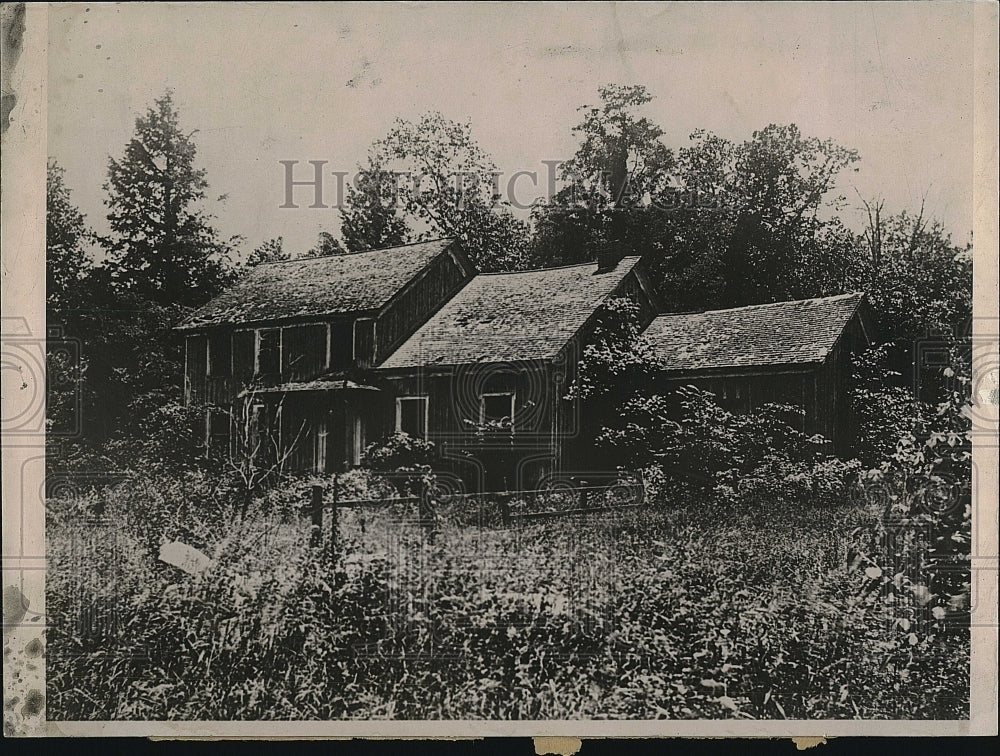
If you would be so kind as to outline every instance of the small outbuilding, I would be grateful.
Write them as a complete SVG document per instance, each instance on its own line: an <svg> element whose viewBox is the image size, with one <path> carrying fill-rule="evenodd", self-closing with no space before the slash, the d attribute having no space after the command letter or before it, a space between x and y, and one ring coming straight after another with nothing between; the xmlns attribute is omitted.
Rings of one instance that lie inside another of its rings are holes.
<svg viewBox="0 0 1000 756"><path fill-rule="evenodd" d="M662 362L667 387L690 384L712 392L723 407L735 412L750 412L767 403L786 403L804 408L803 431L821 434L832 442L838 455L850 455L858 428L849 398L852 354L868 347L873 341L873 322L864 293L851 294L703 312L659 315L643 333Z"/></svg>

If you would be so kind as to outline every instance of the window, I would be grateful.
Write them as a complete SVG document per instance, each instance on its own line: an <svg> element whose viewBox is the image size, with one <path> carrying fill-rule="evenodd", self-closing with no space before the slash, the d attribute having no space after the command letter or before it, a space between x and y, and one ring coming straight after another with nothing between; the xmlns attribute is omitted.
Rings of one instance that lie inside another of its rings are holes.
<svg viewBox="0 0 1000 756"><path fill-rule="evenodd" d="M325 417L321 417L317 423L314 454L314 472L321 474L327 472L328 444L328 438L327 421Z"/></svg>
<svg viewBox="0 0 1000 756"><path fill-rule="evenodd" d="M208 376L227 376L231 374L232 368L232 338L230 332L211 333L208 339L207 372Z"/></svg>
<svg viewBox="0 0 1000 756"><path fill-rule="evenodd" d="M426 439L427 431L428 399L424 396L419 397L399 397L396 401L396 431L417 438Z"/></svg>
<svg viewBox="0 0 1000 756"><path fill-rule="evenodd" d="M230 436L230 417L228 413L219 409L212 408L208 410L207 421L207 446L217 454L223 453L228 449Z"/></svg>
<svg viewBox="0 0 1000 756"><path fill-rule="evenodd" d="M327 364L330 369L341 369L349 367L353 361L353 324L349 322L334 322L329 325L328 360Z"/></svg>
<svg viewBox="0 0 1000 756"><path fill-rule="evenodd" d="M514 404L515 394L508 392L502 393L489 393L481 395L480 412L480 425L489 424L493 429L506 428L513 430Z"/></svg>
<svg viewBox="0 0 1000 756"><path fill-rule="evenodd" d="M359 466L363 455L365 437L363 420L361 414L355 414L353 419L351 455L351 464L354 466Z"/></svg>
<svg viewBox="0 0 1000 756"><path fill-rule="evenodd" d="M262 329L257 331L257 346L256 375L270 375L276 377L280 375L281 331L277 328L274 329Z"/></svg>

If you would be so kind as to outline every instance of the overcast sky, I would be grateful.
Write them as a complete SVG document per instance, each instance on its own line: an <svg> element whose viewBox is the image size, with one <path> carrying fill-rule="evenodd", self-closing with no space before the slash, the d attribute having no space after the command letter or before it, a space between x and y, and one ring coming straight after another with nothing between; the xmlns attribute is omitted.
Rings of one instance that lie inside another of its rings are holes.
<svg viewBox="0 0 1000 756"><path fill-rule="evenodd" d="M580 4L501 4L200 4L53 6L49 12L49 153L63 165L75 200L96 229L105 230L102 186L109 156L121 157L137 118L168 87L173 88L185 130L197 129L198 164L206 168L212 198L227 193L227 201L213 206L222 232L246 236L248 249L269 238L283 235L287 249L298 254L311 246L320 230L338 231L339 217L334 209L308 209L308 191L297 194L301 210L284 209L284 160L299 160L303 179L309 175L308 160L328 160L328 170L352 170L397 116L411 120L432 109L456 120L471 120L474 136L504 172L545 170L542 161L570 158L576 145L570 130L578 121L577 106L594 103L598 86L611 82L644 84L655 97L645 113L665 130L664 142L676 149L699 127L739 141L770 123L796 123L805 135L832 139L861 153L860 171L843 176L840 188L854 207L844 219L857 227L858 194L885 197L887 210L917 209L924 194L929 212L943 220L957 241L967 241L972 227L972 3Z"/></svg>

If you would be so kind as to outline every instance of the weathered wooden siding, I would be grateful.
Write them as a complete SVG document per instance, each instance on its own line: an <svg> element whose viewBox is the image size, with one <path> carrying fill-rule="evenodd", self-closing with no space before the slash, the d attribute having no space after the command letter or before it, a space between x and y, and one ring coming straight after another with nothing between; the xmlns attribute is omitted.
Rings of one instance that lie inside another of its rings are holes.
<svg viewBox="0 0 1000 756"><path fill-rule="evenodd" d="M270 402L280 401L281 411L282 445L289 453L284 465L286 471L308 472L331 472L348 469L356 464L368 444L386 435L389 431L385 423L387 398L376 392L290 392L279 400L271 397Z"/></svg>
<svg viewBox="0 0 1000 756"><path fill-rule="evenodd" d="M237 330L234 334L233 348L234 378L234 388L238 391L252 382L254 371L255 332L251 330Z"/></svg>
<svg viewBox="0 0 1000 756"><path fill-rule="evenodd" d="M453 295L470 275L468 271L456 262L451 254L443 254L405 288L386 308L378 318L375 328L375 362L380 361L421 325Z"/></svg>
<svg viewBox="0 0 1000 756"><path fill-rule="evenodd" d="M282 328L282 367L281 378L282 382L310 380L320 375L325 370L327 330L326 324L312 324L314 325L288 326Z"/></svg>
<svg viewBox="0 0 1000 756"><path fill-rule="evenodd" d="M185 365L186 371L184 387L185 400L186 404L200 404L206 402L207 385L207 337L203 334L191 334L186 337L185 348Z"/></svg>
<svg viewBox="0 0 1000 756"><path fill-rule="evenodd" d="M674 389L686 385L693 385L714 394L719 405L733 412L742 413L752 412L769 403L790 404L802 408L805 412L798 429L810 434L820 434L833 443L836 453L844 455L850 452L856 431L856 424L851 407L849 393L850 367L850 349L845 345L838 345L823 365L795 372L782 372L735 375L708 374L673 377L663 382L666 389Z"/></svg>
<svg viewBox="0 0 1000 756"><path fill-rule="evenodd" d="M354 364L361 368L369 368L373 366L376 359L377 339L376 335L377 321L372 318L362 318L354 321L353 334L353 348Z"/></svg>
<svg viewBox="0 0 1000 756"><path fill-rule="evenodd" d="M445 468L465 480L470 489L498 489L528 486L553 464L553 411L563 392L550 363L520 363L472 365L389 379L393 396L427 396L428 440L434 442L444 457L453 459ZM477 433L482 395L499 393L514 393L514 429ZM395 406L389 431L395 431Z"/></svg>

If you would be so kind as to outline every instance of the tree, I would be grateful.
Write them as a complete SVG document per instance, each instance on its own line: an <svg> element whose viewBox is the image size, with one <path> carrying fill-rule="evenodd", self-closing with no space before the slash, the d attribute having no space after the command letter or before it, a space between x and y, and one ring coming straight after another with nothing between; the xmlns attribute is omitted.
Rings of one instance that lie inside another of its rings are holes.
<svg viewBox="0 0 1000 756"><path fill-rule="evenodd" d="M663 130L647 118L638 114L638 109L652 101L653 97L642 85L610 85L599 88L600 107L583 106L584 120L573 129L573 133L581 135L582 141L574 157L562 165L562 177L586 196L600 195L611 206L623 209L639 207L662 194L670 185L674 163L673 153L661 140Z"/></svg>
<svg viewBox="0 0 1000 756"><path fill-rule="evenodd" d="M186 133L181 129L172 94L169 90L136 120L135 135L127 144L122 159L109 159L108 182L103 186L107 192L108 219L112 234L107 243L111 270L117 289L166 305L177 304L193 306L204 302L223 288L229 280L229 256L233 240L221 241L210 222L212 218L197 207L205 198L208 186L204 170L195 166L196 149L192 137L197 130Z"/></svg>
<svg viewBox="0 0 1000 756"><path fill-rule="evenodd" d="M46 202L46 262L47 306L50 312L59 311L79 301L81 282L92 264L83 245L93 240L93 234L86 225L85 217L72 202L69 190L64 181L65 170L51 157L47 163Z"/></svg>
<svg viewBox="0 0 1000 756"><path fill-rule="evenodd" d="M867 292L877 316L880 329L887 340L909 342L930 335L955 334L972 316L972 244L960 246L953 243L950 235L940 222L926 217L924 206L914 215L906 211L887 217L883 215L884 203L874 200L864 202L868 215L868 226L856 240L860 254L851 285Z"/></svg>
<svg viewBox="0 0 1000 756"><path fill-rule="evenodd" d="M668 305L674 309L727 307L841 293L854 246L840 221L824 219L822 210L835 211L843 206L843 196L833 195L837 176L858 160L858 154L829 140L803 136L795 125L771 125L755 133L740 145L704 131L695 131L689 145L678 152L678 207L661 207L650 225L660 239L651 258L654 279Z"/></svg>
<svg viewBox="0 0 1000 756"><path fill-rule="evenodd" d="M968 351L967 328L972 318L972 244L956 245L940 222L926 217L924 206L915 214L904 211L886 218L883 202L865 201L870 225L856 238L857 264L851 269L850 288L866 291L874 311L880 339L886 343L885 364L899 377L893 382L908 389L919 386L918 398L935 402L950 389L954 379L944 374L944 365L913 360L921 351L921 342L939 357L946 351Z"/></svg>
<svg viewBox="0 0 1000 756"><path fill-rule="evenodd" d="M632 448L605 443L600 440L616 429L639 434L637 444L641 445L646 437L642 428L649 426L646 410L636 408L646 403L659 401L661 360L656 352L641 335L638 304L626 297L612 297L600 308L585 343L577 371L565 398L580 402L580 416L587 419L581 430L570 442L570 455L580 463L600 469L619 464L633 468L638 459ZM669 432L669 428L660 427L659 434Z"/></svg>
<svg viewBox="0 0 1000 756"><path fill-rule="evenodd" d="M383 170L376 161L370 160L368 168L359 171L357 183L348 187L345 206L342 210L342 220L341 231L347 251L353 253L400 245L410 240L410 232L398 202L396 176Z"/></svg>
<svg viewBox="0 0 1000 756"><path fill-rule="evenodd" d="M306 252L304 256L309 257L318 257L347 254L347 251L338 239L326 231L321 231L318 235L316 244Z"/></svg>
<svg viewBox="0 0 1000 756"><path fill-rule="evenodd" d="M429 113L414 124L399 118L387 136L373 145L367 170L370 174L390 173L409 186L400 194L401 210L408 224L421 224L435 234L460 239L465 252L480 271L515 270L524 266L528 239L527 225L513 217L494 187L494 177L499 173L491 160L472 138L470 125L450 121L438 113Z"/></svg>
<svg viewBox="0 0 1000 756"><path fill-rule="evenodd" d="M601 246L611 240L622 241L635 252L644 252L650 241L643 232L651 205L673 192L672 181L675 162L673 153L661 140L664 131L638 111L654 98L642 85L608 85L599 89L600 106L581 106L585 119L571 130L582 138L575 156L561 165L560 177L566 184L547 205L538 206L533 213L535 228L532 255L535 264L556 265L593 260Z"/></svg>
<svg viewBox="0 0 1000 756"><path fill-rule="evenodd" d="M290 259L290 254L284 250L283 241L283 237L279 236L268 240L264 242L253 250L247 258L246 265L249 268L255 267L260 264L270 262L286 260Z"/></svg>

